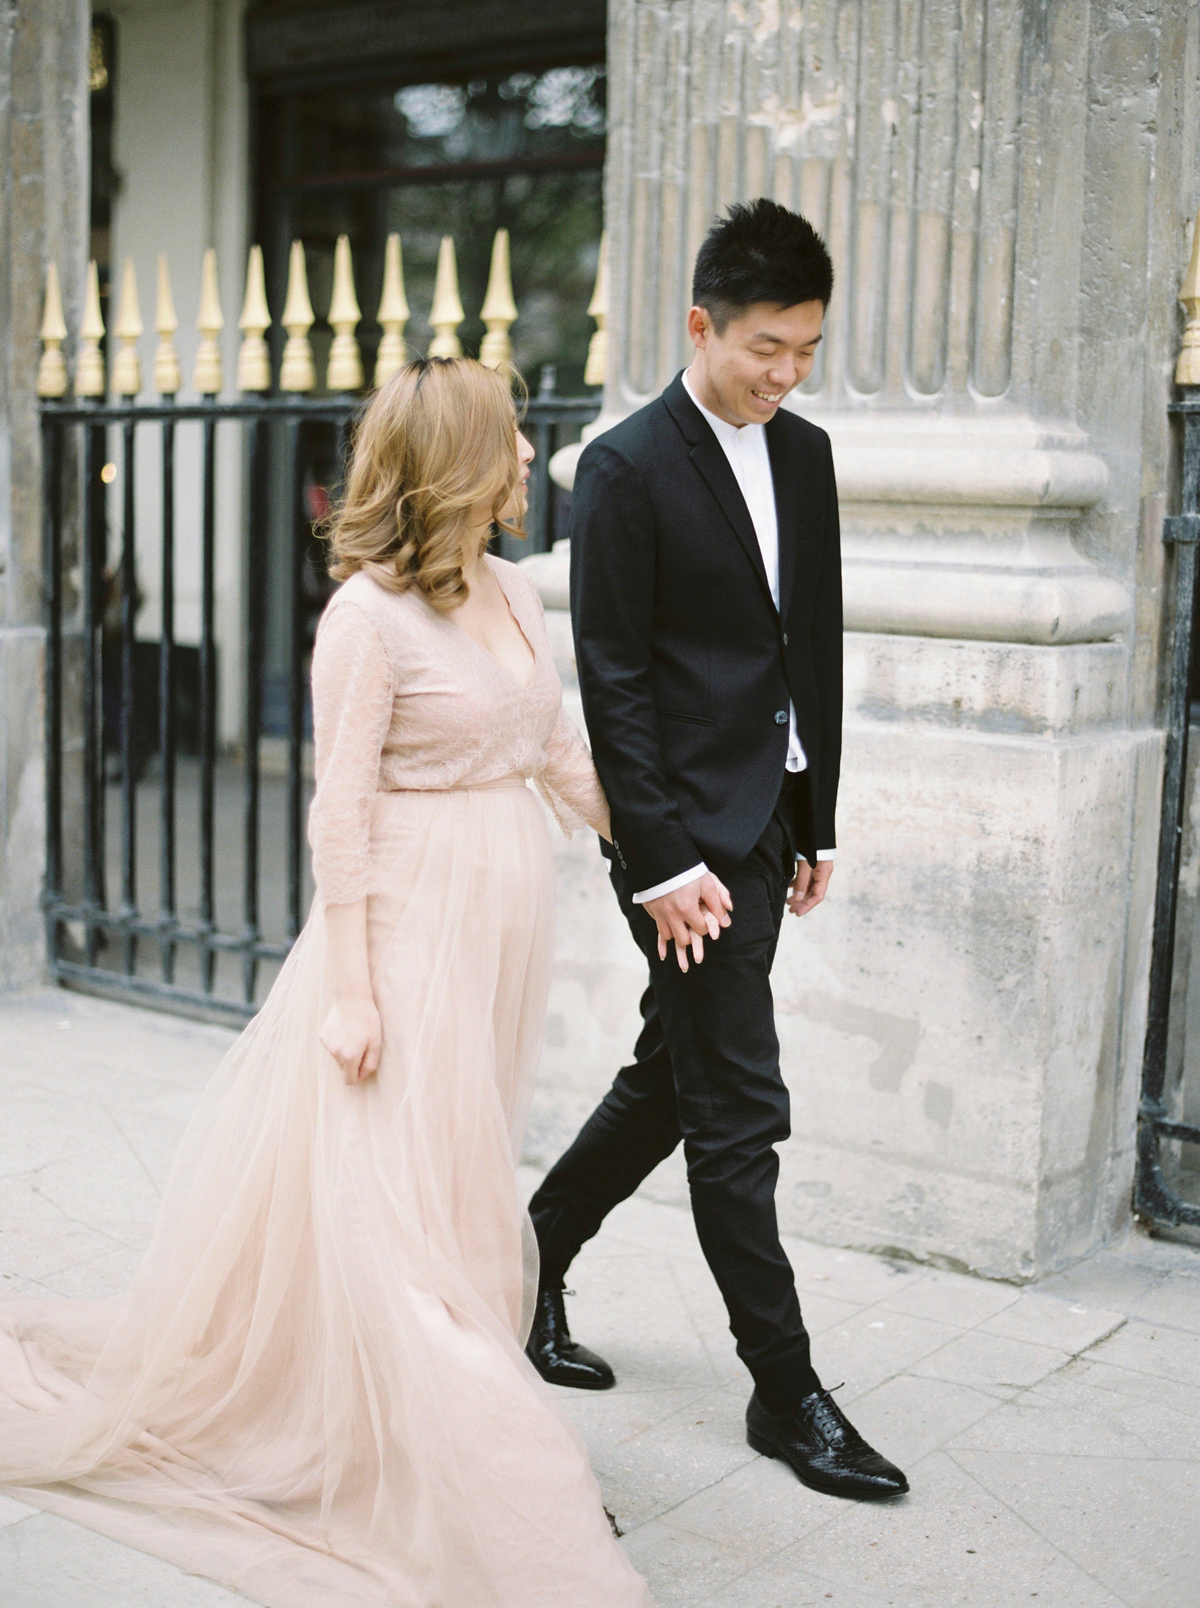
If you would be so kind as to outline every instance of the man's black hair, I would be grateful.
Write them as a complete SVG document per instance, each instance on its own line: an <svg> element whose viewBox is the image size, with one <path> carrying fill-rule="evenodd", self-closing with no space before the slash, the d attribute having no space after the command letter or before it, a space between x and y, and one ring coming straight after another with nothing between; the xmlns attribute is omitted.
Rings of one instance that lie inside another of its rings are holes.
<svg viewBox="0 0 1200 1608"><path fill-rule="evenodd" d="M691 301L707 310L719 335L730 320L757 302L786 307L818 299L827 308L833 288L833 268L829 252L819 234L804 217L769 199L762 198L729 206L728 215L710 227L695 261Z"/></svg>

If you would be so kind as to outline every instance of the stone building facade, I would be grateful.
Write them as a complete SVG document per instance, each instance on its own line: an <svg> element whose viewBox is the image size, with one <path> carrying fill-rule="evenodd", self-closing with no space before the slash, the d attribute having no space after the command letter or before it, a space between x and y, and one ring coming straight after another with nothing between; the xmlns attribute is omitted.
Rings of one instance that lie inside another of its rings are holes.
<svg viewBox="0 0 1200 1608"><path fill-rule="evenodd" d="M1084 1251L1128 1218L1144 1019L1162 749L1157 717L1164 560L1160 532L1173 470L1167 403L1180 326L1176 301L1200 190L1198 12L1182 0L856 4L835 0L611 0L610 63L613 97L606 205L613 254L609 414L621 416L658 391L683 363L689 265L708 221L724 202L766 193L802 210L826 233L838 276L820 364L795 405L833 436L845 544L847 719L837 870L826 906L784 936L774 978L793 1118L780 1211L789 1230L1024 1277ZM561 988L563 1044L548 1057L564 1093L621 1052L605 1031L627 956L612 949L613 976L585 967L583 944ZM562 597L562 553L546 591Z"/></svg>
<svg viewBox="0 0 1200 1608"><path fill-rule="evenodd" d="M838 277L821 363L795 404L832 434L845 530L847 732L837 871L826 907L784 933L775 984L795 1134L785 1153L780 1213L788 1230L1022 1277L1083 1252L1127 1217L1160 796L1159 664L1166 577L1160 531L1175 472L1166 408L1179 329L1176 299L1200 192L1200 12L1183 0L609 0L607 206L611 270L609 417L651 397L681 365L690 261L709 220L725 202L766 192L805 211L828 236ZM0 986L36 979L40 946L39 495L34 378L44 265L58 261L75 330L85 252L87 9L73 0L23 0L0 17L0 124L6 148L0 276L5 380L0 408L0 825ZM559 965L532 1154L546 1160L630 1049L641 975L592 845L577 840L563 852ZM237 0L213 0L202 58L212 92L176 145L157 123L116 235L146 252L179 241L179 260L197 262L205 228L231 267L244 259L236 134L245 124ZM146 205L148 174L175 174L183 152L199 153L198 195ZM171 40L170 5L121 0L150 46ZM542 567L547 601L561 598L565 553ZM655 1188L680 1194L683 1175L668 1165ZM569 670L569 620L552 618Z"/></svg>
<svg viewBox="0 0 1200 1608"><path fill-rule="evenodd" d="M48 260L69 264L63 293L73 328L78 325L87 237L88 6L78 0L11 0L0 9L0 261L0 990L37 982L42 972L42 927L39 905L43 835L41 691L42 630L40 456L35 392L42 296Z"/></svg>

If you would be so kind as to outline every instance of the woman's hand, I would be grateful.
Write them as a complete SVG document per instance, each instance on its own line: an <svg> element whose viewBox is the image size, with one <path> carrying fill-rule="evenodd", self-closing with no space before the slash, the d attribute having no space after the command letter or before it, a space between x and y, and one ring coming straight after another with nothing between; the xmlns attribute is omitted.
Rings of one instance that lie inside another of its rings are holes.
<svg viewBox="0 0 1200 1608"><path fill-rule="evenodd" d="M655 922L658 932L658 957L665 961L670 945L674 945L678 966L683 973L688 971L688 950L690 946L695 963L702 963L704 956L704 937L716 942L722 929L730 925L733 903L728 890L712 873L707 871L691 882L672 892L647 901L643 907Z"/></svg>
<svg viewBox="0 0 1200 1608"><path fill-rule="evenodd" d="M365 896L352 903L327 905L325 911L328 945L329 972L333 1003L319 1031L320 1043L338 1063L348 1084L358 1083L374 1075L379 1065L381 1045L381 1019L371 990L367 930L367 900Z"/></svg>
<svg viewBox="0 0 1200 1608"><path fill-rule="evenodd" d="M364 1081L374 1075L379 1066L381 1047L381 1019L373 998L357 997L352 999L335 1000L319 1031L319 1042L337 1062L347 1083L351 1085Z"/></svg>

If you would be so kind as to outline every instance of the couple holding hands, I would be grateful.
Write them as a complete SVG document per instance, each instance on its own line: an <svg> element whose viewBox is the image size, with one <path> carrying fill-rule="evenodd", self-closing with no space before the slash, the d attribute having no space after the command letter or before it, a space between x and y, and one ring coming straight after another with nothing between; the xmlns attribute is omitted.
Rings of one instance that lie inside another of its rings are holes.
<svg viewBox="0 0 1200 1608"><path fill-rule="evenodd" d="M220 1064L182 1143L145 1261L127 1295L103 1304L21 1298L0 1304L0 1485L277 1608L641 1608L652 1600L614 1538L583 1448L543 1383L604 1390L615 1382L608 1363L570 1338L562 1290L568 1266L610 1211L682 1142L697 1233L751 1381L748 1442L830 1495L887 1499L908 1490L904 1475L859 1436L819 1380L775 1214L776 1146L790 1131L768 978L785 910L802 916L824 898L832 870L841 731L841 581L836 487L828 437L779 404L811 370L833 284L829 254L805 219L762 199L715 223L697 256L688 330L696 355L660 397L589 444L579 462L572 507L571 610L591 753L565 715L537 592L524 572L486 553L494 528L519 529L530 459L505 381L470 360L413 361L384 386L364 413L331 543L340 587L322 618L312 664L317 784L309 826L318 898L266 1004ZM529 780L566 831L583 823L600 833L614 890L650 971L635 1054L524 1210L514 1176L537 1068L552 966L554 885L546 817Z"/></svg>

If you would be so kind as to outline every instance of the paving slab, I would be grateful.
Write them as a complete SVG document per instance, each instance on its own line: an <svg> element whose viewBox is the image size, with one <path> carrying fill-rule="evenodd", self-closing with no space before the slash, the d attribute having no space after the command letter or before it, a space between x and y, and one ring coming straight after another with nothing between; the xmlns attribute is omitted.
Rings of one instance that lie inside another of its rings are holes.
<svg viewBox="0 0 1200 1608"><path fill-rule="evenodd" d="M572 1269L572 1329L613 1361L620 1379L612 1393L561 1392L559 1400L584 1437L607 1502L626 1530L626 1545L664 1608L1100 1608L1196 1608L1200 1563L1195 1516L1200 1500L1200 1251L1135 1235L1031 1289L789 1238L786 1243L813 1335L815 1362L864 1433L910 1473L912 1495L885 1505L845 1503L805 1490L782 1464L753 1455L743 1436L749 1385L687 1211L652 1196L687 1197L678 1156L646 1189L618 1208ZM0 1001L0 1294L114 1295L136 1268L183 1125L231 1033L106 1002L49 990ZM9 1497L0 1496L0 1606L7 1608L234 1608L244 1599ZM532 1191L539 1174L524 1168L523 1187Z"/></svg>

